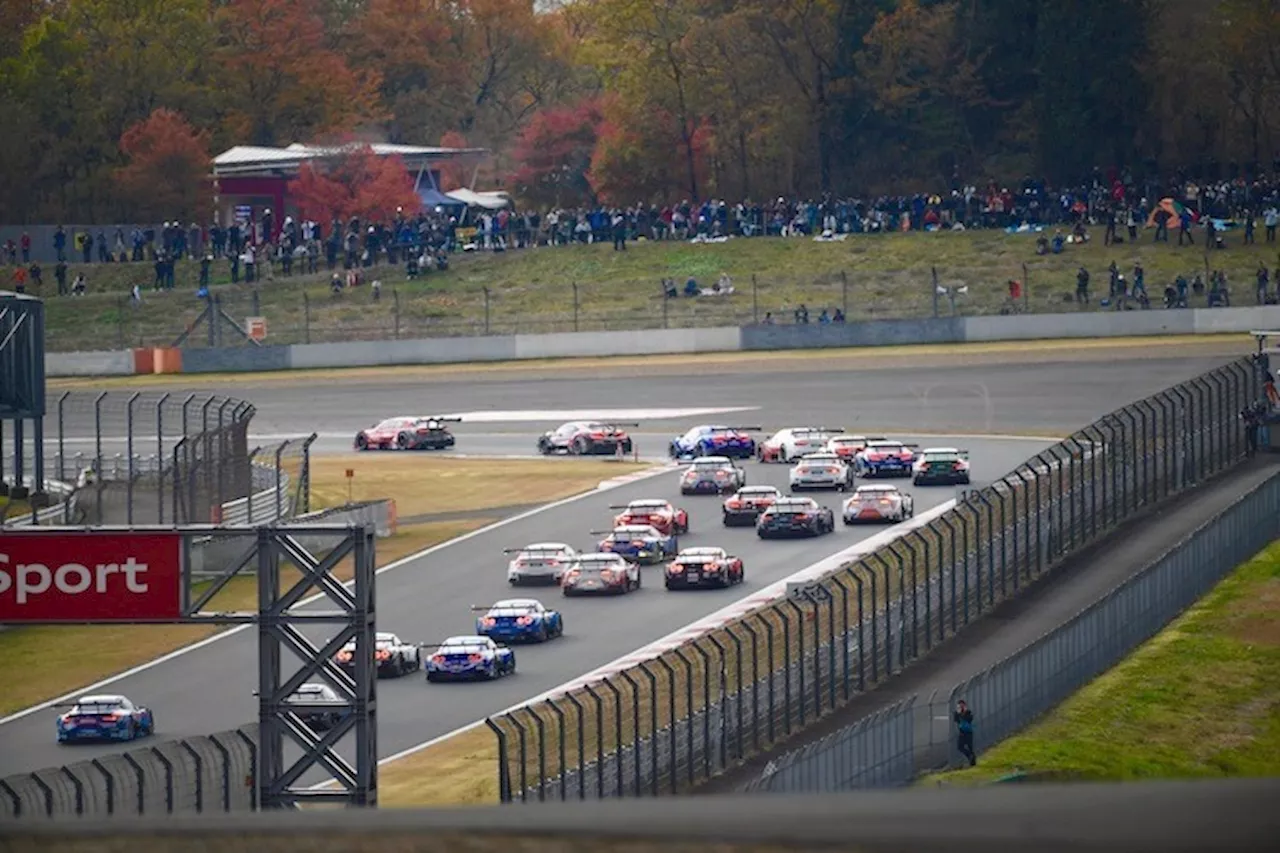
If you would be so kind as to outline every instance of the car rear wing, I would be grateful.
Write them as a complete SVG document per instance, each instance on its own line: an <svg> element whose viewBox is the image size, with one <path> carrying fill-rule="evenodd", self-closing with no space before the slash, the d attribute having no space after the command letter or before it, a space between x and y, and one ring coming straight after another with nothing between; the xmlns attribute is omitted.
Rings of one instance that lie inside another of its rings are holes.
<svg viewBox="0 0 1280 853"><path fill-rule="evenodd" d="M631 504L623 504L621 505L611 505L607 508L615 510L626 510L631 508ZM661 510L661 507L655 507L654 510Z"/></svg>
<svg viewBox="0 0 1280 853"><path fill-rule="evenodd" d="M427 642L411 644L423 649L440 649L446 645L442 642ZM457 644L449 647L461 649L469 649L486 648L480 643L470 645L464 644ZM494 644L500 647L504 647L504 644L495 640Z"/></svg>
<svg viewBox="0 0 1280 853"><path fill-rule="evenodd" d="M558 555L562 553L560 550L548 548L535 548L525 547L523 548L507 548L502 550L503 555L522 554L543 554Z"/></svg>
<svg viewBox="0 0 1280 853"><path fill-rule="evenodd" d="M638 422L610 422L598 421L593 423L614 432L622 431L621 428L638 428L642 425Z"/></svg>
<svg viewBox="0 0 1280 853"><path fill-rule="evenodd" d="M420 416L418 420L426 420L450 423L459 423L464 421L460 416L446 415L436 415L434 416Z"/></svg>
<svg viewBox="0 0 1280 853"><path fill-rule="evenodd" d="M495 610L526 611L533 612L537 612L532 606L522 607L516 606L493 604L495 605L471 605L469 609L473 612L487 612Z"/></svg>

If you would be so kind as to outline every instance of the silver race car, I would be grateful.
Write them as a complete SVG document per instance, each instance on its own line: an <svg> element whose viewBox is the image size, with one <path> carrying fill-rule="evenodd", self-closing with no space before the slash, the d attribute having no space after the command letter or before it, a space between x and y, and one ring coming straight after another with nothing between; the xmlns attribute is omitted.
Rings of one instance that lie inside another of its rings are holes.
<svg viewBox="0 0 1280 853"><path fill-rule="evenodd" d="M508 564L507 579L512 586L531 585L559 585L570 564L576 559L577 552L567 544L556 542L532 543L520 549L506 549L503 553L514 556Z"/></svg>
<svg viewBox="0 0 1280 853"><path fill-rule="evenodd" d="M731 494L746 484L746 472L727 457L722 456L697 457L683 473L681 479L681 495L712 494L716 495Z"/></svg>
<svg viewBox="0 0 1280 853"><path fill-rule="evenodd" d="M792 492L804 490L829 489L846 491L854 485L854 469L837 455L833 453L822 452L809 454L801 458L790 471L790 488Z"/></svg>
<svg viewBox="0 0 1280 853"><path fill-rule="evenodd" d="M899 490L897 486L890 484L860 485L851 497L844 502L842 513L844 524L851 525L862 523L896 523L914 516L914 497Z"/></svg>
<svg viewBox="0 0 1280 853"><path fill-rule="evenodd" d="M404 643L396 634L377 632L374 653L378 677L399 677L412 672L417 672L421 666L419 647L414 644ZM355 664L356 643L353 639L345 645L335 655L334 662L344 669L354 670Z"/></svg>

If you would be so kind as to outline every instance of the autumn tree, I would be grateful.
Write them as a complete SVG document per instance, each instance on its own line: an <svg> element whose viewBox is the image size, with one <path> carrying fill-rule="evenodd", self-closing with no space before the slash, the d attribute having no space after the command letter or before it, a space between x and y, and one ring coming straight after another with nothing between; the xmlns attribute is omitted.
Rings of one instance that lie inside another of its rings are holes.
<svg viewBox="0 0 1280 853"><path fill-rule="evenodd" d="M592 99L571 105L540 110L531 117L517 138L511 156L517 167L510 180L517 194L527 203L541 207L555 207L595 201L588 174L599 137L603 116L600 101Z"/></svg>
<svg viewBox="0 0 1280 853"><path fill-rule="evenodd" d="M207 214L210 201L208 134L194 129L181 113L160 107L145 119L128 127L119 140L119 146L128 163L116 171L116 184L121 194L132 206L132 215L142 221L178 219L192 221Z"/></svg>
<svg viewBox="0 0 1280 853"><path fill-rule="evenodd" d="M407 215L415 215L421 207L421 200L414 190L414 180L399 156L378 156L369 145L352 145L319 164L305 163L296 179L290 182L290 195L295 201L302 217L319 222L331 222L335 217L344 220L356 216L367 222L391 222L399 208Z"/></svg>
<svg viewBox="0 0 1280 853"><path fill-rule="evenodd" d="M460 188L469 187L471 183L471 172L475 165L474 161L466 157L453 157L446 160L441 164L439 182L441 191L448 192ZM471 147L466 137L456 131L448 131L440 139L439 146L443 148L466 149Z"/></svg>
<svg viewBox="0 0 1280 853"><path fill-rule="evenodd" d="M690 181L694 187L705 185L708 130L703 126L690 134L677 117L648 107L636 107L618 99L613 99L606 104L604 119L600 126L588 178L592 190L599 200L611 205L624 206L640 203L699 199L690 193Z"/></svg>
<svg viewBox="0 0 1280 853"><path fill-rule="evenodd" d="M353 69L341 53L332 48L318 0L228 0L214 13L218 29L218 84L226 106L226 122L244 144L271 145L308 140L340 128L356 127L380 118L383 114L378 87L380 78L373 68Z"/></svg>

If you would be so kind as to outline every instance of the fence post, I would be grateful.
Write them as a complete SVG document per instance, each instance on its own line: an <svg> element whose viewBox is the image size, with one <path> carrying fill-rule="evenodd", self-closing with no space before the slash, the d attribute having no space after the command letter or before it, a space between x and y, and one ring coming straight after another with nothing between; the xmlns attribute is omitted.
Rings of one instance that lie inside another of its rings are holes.
<svg viewBox="0 0 1280 853"><path fill-rule="evenodd" d="M579 291L577 282L572 282L573 316L573 325L575 333L579 331Z"/></svg>
<svg viewBox="0 0 1280 853"><path fill-rule="evenodd" d="M174 810L173 767L172 763L158 747L152 747L150 751L152 755L161 765L164 771L166 810L166 814L172 814ZM256 808L257 800L256 795L253 808Z"/></svg>
<svg viewBox="0 0 1280 853"><path fill-rule="evenodd" d="M137 806L137 815L145 815L145 778L143 770L141 766L132 754L126 752L121 755L123 759L131 768L135 772L136 784Z"/></svg>
<svg viewBox="0 0 1280 853"><path fill-rule="evenodd" d="M248 777L251 781L253 792L250 809L254 811L258 810L258 789L259 785L258 770L258 743L238 727L234 732L249 750L250 766Z"/></svg>
<svg viewBox="0 0 1280 853"><path fill-rule="evenodd" d="M71 782L74 789L74 806L76 815L83 815L85 806L84 785L78 776L69 768L64 766L59 771ZM51 792L46 786L40 785L46 791L48 814L52 816L52 805ZM33 773L32 778L40 781Z"/></svg>
<svg viewBox="0 0 1280 853"><path fill-rule="evenodd" d="M847 319L849 312L848 285L848 278L845 270L841 270L840 274L842 289L842 311Z"/></svg>
<svg viewBox="0 0 1280 853"><path fill-rule="evenodd" d="M715 647L719 655L719 700L718 704L720 709L719 720L719 730L720 734L718 756L720 770L727 768L727 735L728 721L727 704L728 700L727 679L727 649L713 634L709 634L704 638ZM710 714L710 706L708 703L707 712L708 719ZM694 645L697 649L702 647Z"/></svg>
<svg viewBox="0 0 1280 853"><path fill-rule="evenodd" d="M502 728L491 717L485 717L484 722L496 736L498 751L498 782L500 803L508 803L512 801L507 741L507 737Z"/></svg>
<svg viewBox="0 0 1280 853"><path fill-rule="evenodd" d="M631 687L632 700L633 728L634 739L633 743L634 787L635 796L642 796L642 745L639 685L625 668L617 673ZM651 744L651 750L656 744Z"/></svg>
<svg viewBox="0 0 1280 853"><path fill-rule="evenodd" d="M725 624L725 631L734 643L735 651L735 677L736 689L735 696L736 730L734 758L740 761L743 757L744 722L743 717L743 695L744 691L743 676L743 647L742 640L733 629L735 623Z"/></svg>
<svg viewBox="0 0 1280 853"><path fill-rule="evenodd" d="M567 800L567 755L565 741L566 736L565 713L556 702L554 697L546 698L546 703L557 717L558 758L559 778L558 783L560 799L562 802Z"/></svg>
<svg viewBox="0 0 1280 853"><path fill-rule="evenodd" d="M975 529L974 555L978 570L975 574L977 615L982 613L981 565L981 550L983 540L976 530L980 524L980 518L977 511L970 502L971 498L967 496L956 504L956 513L960 523L962 560L964 568L962 591L964 600L962 612L965 626L970 622L970 519Z"/></svg>
<svg viewBox="0 0 1280 853"><path fill-rule="evenodd" d="M594 699L596 719L596 728L595 735L597 760L596 765L597 799L604 799L604 774L603 701L601 696L594 690L590 684L584 684L583 689Z"/></svg>
<svg viewBox="0 0 1280 853"><path fill-rule="evenodd" d="M527 765L528 760L526 731L521 721L514 716L514 710L503 715L504 719L510 721L517 734L518 747L520 798L521 802L526 802L528 798Z"/></svg>
<svg viewBox="0 0 1280 853"><path fill-rule="evenodd" d="M625 780L622 703L622 694L620 690L609 678L605 677L599 681L613 696L614 704L615 744L616 796L622 799L625 795ZM603 743L602 732L599 740ZM603 774L603 765L599 770Z"/></svg>
<svg viewBox="0 0 1280 853"><path fill-rule="evenodd" d="M870 592L871 644L870 658L871 662L871 678L873 685L879 681L879 604L878 583L875 573L869 570L864 561L859 561L853 568L866 570L869 582Z"/></svg>
<svg viewBox="0 0 1280 853"><path fill-rule="evenodd" d="M106 785L106 813L113 816L115 812L115 780L111 773L106 768L99 759L95 758L90 761L91 766L98 770L104 778Z"/></svg>
<svg viewBox="0 0 1280 853"><path fill-rule="evenodd" d="M769 745L776 743L775 719L776 697L776 682L774 666L775 655L774 628L772 622L762 615L761 620L766 632L766 642L767 664L765 668L768 680L768 700L769 704L767 722L767 733Z"/></svg>
<svg viewBox="0 0 1280 853"><path fill-rule="evenodd" d="M758 301L758 282L756 274L752 273L752 301L753 323L758 325L760 321Z"/></svg>
<svg viewBox="0 0 1280 853"><path fill-rule="evenodd" d="M786 661L786 676L785 683L787 695L787 705L788 717L787 724L788 734L791 734L791 716L790 712L791 692L790 688L792 663L791 658L791 628L789 619L780 609L783 605L788 606L796 613L798 620L796 629L797 641L797 658L795 667L798 681L799 713L799 724L802 729L806 723L806 700L804 660L805 656L805 647L803 627L803 609L795 601L788 599L774 608L783 621L784 647L784 654Z"/></svg>
<svg viewBox="0 0 1280 853"><path fill-rule="evenodd" d="M684 653L683 647L677 646L672 650L683 664L686 677L685 681L686 705L686 736L688 751L688 760L687 777L690 790L695 787L695 759L696 751L694 745L694 692L693 663Z"/></svg>
<svg viewBox="0 0 1280 853"><path fill-rule="evenodd" d="M750 625L749 617L744 617L739 623L750 637L751 659L752 701L752 746L753 752L758 752L760 748L759 730L760 726L759 687L760 676L758 658L758 635L755 628Z"/></svg>
<svg viewBox="0 0 1280 853"><path fill-rule="evenodd" d="M65 465L65 432L64 409L66 401L72 392L67 391L62 393L59 397L57 405L57 423L58 447L57 480L66 482Z"/></svg>
<svg viewBox="0 0 1280 853"><path fill-rule="evenodd" d="M848 702L851 697L850 686L849 638L850 633L849 618L849 589L840 579L839 573L830 578L839 591L840 598L842 631L841 635L842 657L842 683L841 694L844 702ZM832 606L832 619L834 624L834 610L835 604L833 599Z"/></svg>
<svg viewBox="0 0 1280 853"><path fill-rule="evenodd" d="M311 344L311 337L310 333L311 325L311 320L309 298L304 290L303 297L304 319L304 344Z"/></svg>
<svg viewBox="0 0 1280 853"><path fill-rule="evenodd" d="M883 610L883 617L885 625L885 657L886 677L891 677L893 673L892 657L893 641L892 616L892 607L893 597L890 592L891 588L890 577L890 565L878 550L868 554L866 560L875 559L880 565L882 570ZM874 572L868 564L868 569L874 579Z"/></svg>
<svg viewBox="0 0 1280 853"><path fill-rule="evenodd" d="M1027 553L1027 576L1030 577L1032 560L1030 551L1031 547L1031 528L1029 515L1030 509L1030 485L1035 480L1028 480L1023 474L1020 466L1012 472L1012 476L1017 477L1022 487L1023 496L1021 513L1018 512L1015 490L1015 499L1014 515L1015 519L1014 554L1014 590L1016 595L1019 588L1019 575L1018 538L1016 529L1017 519L1021 517L1023 532L1023 543L1024 549Z"/></svg>
<svg viewBox="0 0 1280 853"><path fill-rule="evenodd" d="M176 741L192 760L194 767L196 813L202 813L204 802L203 777L203 768L204 762L202 756L185 740Z"/></svg>
<svg viewBox="0 0 1280 853"><path fill-rule="evenodd" d="M109 392L100 392L95 399L94 406L95 450L95 479L100 483L103 473L103 459L101 414L102 404Z"/></svg>
<svg viewBox="0 0 1280 853"><path fill-rule="evenodd" d="M1124 477L1126 495L1125 506L1126 512L1136 512L1140 505L1140 484L1139 468L1140 462L1139 433L1137 420L1134 416L1131 406L1126 406L1115 413L1124 427L1127 449ZM1129 487L1131 481L1133 486Z"/></svg>
<svg viewBox="0 0 1280 853"><path fill-rule="evenodd" d="M543 718L527 705L522 707L527 715L533 719L537 730L538 748L538 802L545 802L546 764L546 748L545 725Z"/></svg>
<svg viewBox="0 0 1280 853"><path fill-rule="evenodd" d="M580 800L586 800L585 787L585 744L584 719L585 709L581 702L570 691L563 696L575 707L577 730L578 795Z"/></svg>
<svg viewBox="0 0 1280 853"><path fill-rule="evenodd" d="M650 750L651 770L652 776L650 786L653 797L659 796L659 766L658 753L659 749L658 700L657 678L643 660L636 668L648 679L650 690L650 732L651 739ZM640 758L637 754L637 766Z"/></svg>
<svg viewBox="0 0 1280 853"><path fill-rule="evenodd" d="M668 699L670 726L669 743L669 757L670 761L669 778L672 794L678 794L678 763L677 740L676 690L675 669L664 657L660 656L654 659L666 671L668 678Z"/></svg>
<svg viewBox="0 0 1280 853"><path fill-rule="evenodd" d="M275 519L278 521L283 515L283 483L282 460L283 452L288 443L287 441L277 447L274 460L275 468Z"/></svg>
<svg viewBox="0 0 1280 853"><path fill-rule="evenodd" d="M210 735L206 737L217 750L222 761L222 781L223 809L226 813L231 811L230 766L230 754L228 750L215 735Z"/></svg>
<svg viewBox="0 0 1280 853"><path fill-rule="evenodd" d="M491 334L491 293L487 286L482 288L484 300L484 333L486 336Z"/></svg>

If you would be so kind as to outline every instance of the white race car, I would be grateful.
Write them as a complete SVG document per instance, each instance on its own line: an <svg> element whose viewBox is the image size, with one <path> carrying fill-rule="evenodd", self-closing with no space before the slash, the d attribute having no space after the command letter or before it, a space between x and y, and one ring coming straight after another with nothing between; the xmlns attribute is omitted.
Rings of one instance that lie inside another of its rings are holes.
<svg viewBox="0 0 1280 853"><path fill-rule="evenodd" d="M420 651L417 645L403 642L397 635L391 633L377 632L375 642L375 664L378 677L398 677L417 671L421 668ZM334 662L343 669L354 670L357 645L354 639L345 645L335 654Z"/></svg>
<svg viewBox="0 0 1280 853"><path fill-rule="evenodd" d="M862 523L896 523L914 516L913 496L900 491L897 486L890 484L860 485L853 495L844 502L842 513L844 524L851 525Z"/></svg>
<svg viewBox="0 0 1280 853"><path fill-rule="evenodd" d="M854 485L854 469L833 453L811 453L801 458L789 472L790 488L793 492L808 489L829 489L846 491Z"/></svg>
<svg viewBox="0 0 1280 853"><path fill-rule="evenodd" d="M836 436L844 433L843 428L813 427L793 427L780 430L768 439L758 445L757 456L759 461L784 463L792 461L806 454L823 450L829 441Z"/></svg>
<svg viewBox="0 0 1280 853"><path fill-rule="evenodd" d="M881 436L845 435L838 435L831 438L827 443L825 447L826 452L834 453L851 465L857 454L865 450L870 442L887 440Z"/></svg>
<svg viewBox="0 0 1280 853"><path fill-rule="evenodd" d="M560 585L565 573L577 556L576 550L564 543L554 542L532 543L520 549L508 549L503 553L516 555L509 563L507 574L508 581L512 586L527 585Z"/></svg>
<svg viewBox="0 0 1280 853"><path fill-rule="evenodd" d="M970 467L968 451L945 447L924 448L917 457L912 472L914 485L968 485L970 481Z"/></svg>

